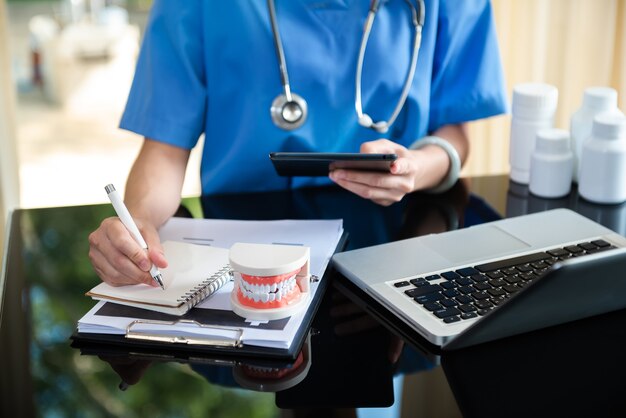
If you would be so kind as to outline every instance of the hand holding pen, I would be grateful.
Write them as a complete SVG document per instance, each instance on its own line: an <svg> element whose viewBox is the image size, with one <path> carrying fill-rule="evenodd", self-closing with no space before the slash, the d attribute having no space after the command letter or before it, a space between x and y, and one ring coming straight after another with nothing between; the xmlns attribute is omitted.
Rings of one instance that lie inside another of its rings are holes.
<svg viewBox="0 0 626 418"><path fill-rule="evenodd" d="M148 247L137 226L131 216L122 199L112 184L110 184L104 187L120 220L128 230L140 246L147 251ZM159 286L164 290L164 286L162 280L162 276L158 268L153 264L150 269L150 275Z"/></svg>
<svg viewBox="0 0 626 418"><path fill-rule="evenodd" d="M163 288L162 279L159 269L167 266L167 262L160 250L158 235L156 228L141 219L136 219L145 235L141 234L136 224L113 185L107 185L105 189L118 216L105 219L97 230L89 235L90 248L89 257L94 268L103 281L114 286L143 283ZM151 242L149 252L146 241Z"/></svg>

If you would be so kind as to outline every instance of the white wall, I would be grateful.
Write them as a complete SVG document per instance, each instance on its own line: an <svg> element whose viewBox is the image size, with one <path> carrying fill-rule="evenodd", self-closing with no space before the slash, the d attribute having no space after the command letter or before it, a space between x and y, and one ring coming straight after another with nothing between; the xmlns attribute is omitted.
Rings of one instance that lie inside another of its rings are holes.
<svg viewBox="0 0 626 418"><path fill-rule="evenodd" d="M19 176L17 160L15 126L15 97L14 84L11 78L11 72L8 36L6 5L5 0L0 0L0 253L3 249L6 217L9 210L19 206Z"/></svg>

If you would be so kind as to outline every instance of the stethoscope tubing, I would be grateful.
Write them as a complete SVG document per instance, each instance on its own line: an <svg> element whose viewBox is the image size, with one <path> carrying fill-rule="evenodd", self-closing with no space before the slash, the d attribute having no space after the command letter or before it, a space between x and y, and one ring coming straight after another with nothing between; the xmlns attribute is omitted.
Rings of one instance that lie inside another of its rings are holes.
<svg viewBox="0 0 626 418"><path fill-rule="evenodd" d="M386 133L399 115L406 101L415 75L423 28L425 12L424 0L416 0L418 5L417 9L410 0L404 0L411 10L411 21L415 29L411 55L411 61L399 99L391 115L387 121L374 122L370 116L363 112L362 101L362 73L365 55L369 38L380 4L380 0L372 0L367 16L359 49L355 80L355 109L359 124L365 127L370 128L380 133ZM303 124L307 117L307 105L304 99L291 91L286 60L277 20L274 0L267 0L274 45L278 61L283 93L275 98L270 109L273 122L282 129L291 130L295 129ZM299 116L293 121L294 109Z"/></svg>
<svg viewBox="0 0 626 418"><path fill-rule="evenodd" d="M280 75L284 93L287 98L287 101L291 102L292 98L286 61L284 53L282 40L278 26L275 7L274 0L267 0L268 7L273 35L273 41L279 65Z"/></svg>

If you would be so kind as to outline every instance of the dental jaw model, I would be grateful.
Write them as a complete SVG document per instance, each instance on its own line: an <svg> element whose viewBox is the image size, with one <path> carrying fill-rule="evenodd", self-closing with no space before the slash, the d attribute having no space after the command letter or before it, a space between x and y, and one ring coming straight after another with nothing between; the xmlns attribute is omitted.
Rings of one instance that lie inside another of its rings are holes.
<svg viewBox="0 0 626 418"><path fill-rule="evenodd" d="M235 282L231 297L232 308L235 313L247 319L256 320L272 320L286 318L297 312L305 306L310 296L310 274L309 267L310 251L308 247L285 245L255 244L248 243L236 243L231 247L229 256L231 266L234 271Z"/></svg>

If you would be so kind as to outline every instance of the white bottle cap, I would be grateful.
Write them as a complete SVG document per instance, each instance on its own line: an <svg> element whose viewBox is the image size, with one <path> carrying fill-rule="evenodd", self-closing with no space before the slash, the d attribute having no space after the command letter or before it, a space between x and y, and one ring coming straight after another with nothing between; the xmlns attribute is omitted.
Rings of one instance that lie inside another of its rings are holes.
<svg viewBox="0 0 626 418"><path fill-rule="evenodd" d="M626 117L614 112L606 112L600 114L594 118L592 132L592 136L596 138L609 139L617 139L626 137Z"/></svg>
<svg viewBox="0 0 626 418"><path fill-rule="evenodd" d="M570 151L569 131L561 129L542 129L537 132L535 148L537 152L554 155L562 154Z"/></svg>
<svg viewBox="0 0 626 418"><path fill-rule="evenodd" d="M607 87L591 87L586 89L585 88L583 99L583 106L599 111L612 109L617 107L617 101L618 95L615 89Z"/></svg>
<svg viewBox="0 0 626 418"><path fill-rule="evenodd" d="M549 117L553 115L556 110L558 98L558 92L557 88L551 85L543 83L523 83L515 86L513 90L512 105L512 113L514 116L531 117Z"/></svg>

